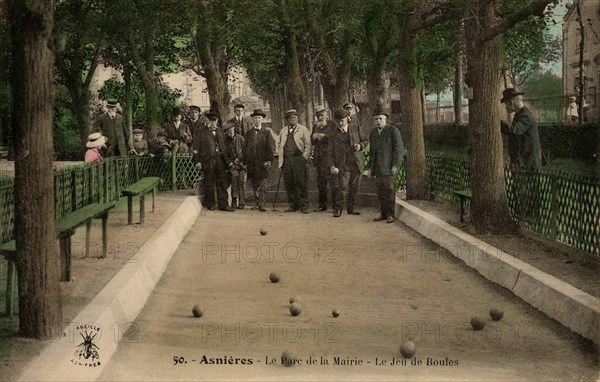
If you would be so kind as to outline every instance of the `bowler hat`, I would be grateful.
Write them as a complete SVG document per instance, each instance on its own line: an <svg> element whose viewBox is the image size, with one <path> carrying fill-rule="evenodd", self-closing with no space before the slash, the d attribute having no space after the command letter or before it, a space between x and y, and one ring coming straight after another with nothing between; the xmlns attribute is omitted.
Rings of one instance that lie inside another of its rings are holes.
<svg viewBox="0 0 600 382"><path fill-rule="evenodd" d="M117 101L115 98L109 98L107 101L107 106L116 107L118 102Z"/></svg>
<svg viewBox="0 0 600 382"><path fill-rule="evenodd" d="M524 94L523 92L519 92L514 88L508 88L503 91L503 95L501 101L501 103L508 101L514 97L519 95L523 95Z"/></svg>
<svg viewBox="0 0 600 382"><path fill-rule="evenodd" d="M326 111L328 109L324 107L326 106L320 105L316 107L315 106L314 114L317 115L322 113Z"/></svg>
<svg viewBox="0 0 600 382"><path fill-rule="evenodd" d="M216 111L210 110L205 114L208 119L211 120L217 120L219 116L219 115Z"/></svg>
<svg viewBox="0 0 600 382"><path fill-rule="evenodd" d="M337 120L340 120L344 118L348 117L349 113L348 111L344 109L339 109L341 110L336 110L334 114L334 118Z"/></svg>
<svg viewBox="0 0 600 382"><path fill-rule="evenodd" d="M285 116L286 118L291 116L293 115L297 116L299 115L297 111L298 110L292 109L285 111Z"/></svg>
<svg viewBox="0 0 600 382"><path fill-rule="evenodd" d="M389 117L389 113L380 105L378 105L374 108L372 116L384 115L387 117Z"/></svg>
<svg viewBox="0 0 600 382"><path fill-rule="evenodd" d="M261 110L263 109L254 109L254 111L251 115L250 113L250 117L259 116L263 116L261 117L266 118L266 114Z"/></svg>
<svg viewBox="0 0 600 382"><path fill-rule="evenodd" d="M230 122L226 122L222 127L222 130L226 132L234 128L235 126L236 125Z"/></svg>
<svg viewBox="0 0 600 382"><path fill-rule="evenodd" d="M189 105L189 109L190 111L195 110L199 112L201 112L201 108L200 107L195 105L191 105L190 107Z"/></svg>

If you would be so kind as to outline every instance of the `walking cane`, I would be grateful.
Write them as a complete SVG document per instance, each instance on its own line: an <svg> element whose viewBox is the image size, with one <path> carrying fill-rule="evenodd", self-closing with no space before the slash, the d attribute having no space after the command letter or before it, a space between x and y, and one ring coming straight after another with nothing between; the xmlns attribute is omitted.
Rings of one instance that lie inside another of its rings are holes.
<svg viewBox="0 0 600 382"><path fill-rule="evenodd" d="M276 196L275 194L272 210L274 211L276 210L275 207L278 195L280 184L283 168L281 168L276 190Z"/></svg>

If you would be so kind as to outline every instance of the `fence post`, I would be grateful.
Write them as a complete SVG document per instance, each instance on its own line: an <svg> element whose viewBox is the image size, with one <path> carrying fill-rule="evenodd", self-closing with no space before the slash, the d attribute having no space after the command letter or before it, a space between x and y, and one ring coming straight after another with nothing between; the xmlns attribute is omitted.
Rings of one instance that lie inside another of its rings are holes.
<svg viewBox="0 0 600 382"><path fill-rule="evenodd" d="M175 191L176 189L176 155L174 152L172 155L171 177L172 185L172 190Z"/></svg>
<svg viewBox="0 0 600 382"><path fill-rule="evenodd" d="M109 165L108 161L104 161L103 163L104 169L103 168L104 174L104 203L108 203L109 201Z"/></svg>
<svg viewBox="0 0 600 382"><path fill-rule="evenodd" d="M139 163L138 159L139 159L137 155L134 158L135 174L135 182L139 181L140 180L139 169Z"/></svg>

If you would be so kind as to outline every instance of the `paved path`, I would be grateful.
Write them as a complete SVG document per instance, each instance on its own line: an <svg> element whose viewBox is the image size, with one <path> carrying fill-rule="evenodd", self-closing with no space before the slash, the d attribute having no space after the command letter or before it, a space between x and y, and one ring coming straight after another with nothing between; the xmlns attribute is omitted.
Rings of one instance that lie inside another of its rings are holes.
<svg viewBox="0 0 600 382"><path fill-rule="evenodd" d="M357 217L345 215L336 220L329 213L291 214L270 211L263 213L246 210L233 213L204 211L178 249L150 298L101 376L100 380L513 380L596 380L598 367L595 353L585 349L578 336L478 274L401 224L373 223L374 210ZM399 346L410 334L417 345L416 360L423 364L390 365L391 361L400 359ZM288 368L280 365L280 356L285 349L297 355L303 364ZM300 297L303 310L297 318L290 315L288 299L293 295ZM474 314L483 317L487 324L483 331L472 331L469 322ZM492 306L505 310L504 320L492 322L487 313ZM205 311L202 318L194 318L190 312L196 303ZM269 281L269 272L280 273L281 282L274 284ZM219 363L224 360L238 365L201 364L202 359ZM334 365L337 360L361 365ZM335 307L342 313L334 319L331 312ZM269 232L265 237L258 233L262 226ZM307 366L310 357L316 364Z"/></svg>

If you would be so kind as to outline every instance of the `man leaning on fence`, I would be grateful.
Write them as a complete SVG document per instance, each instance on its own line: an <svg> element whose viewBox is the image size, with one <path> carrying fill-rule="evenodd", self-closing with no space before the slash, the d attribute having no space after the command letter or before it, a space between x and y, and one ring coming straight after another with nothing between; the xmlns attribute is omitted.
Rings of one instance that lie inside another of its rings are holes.
<svg viewBox="0 0 600 382"><path fill-rule="evenodd" d="M516 194L514 211L519 219L530 223L537 222L539 218L540 193L537 175L542 166L542 154L537 123L532 113L524 104L522 96L525 93L519 92L513 88L503 90L503 96L501 100L509 114L515 113L511 125L504 121L501 122L501 130L508 138L508 143L511 169L530 171L534 174L513 173L513 189Z"/></svg>

